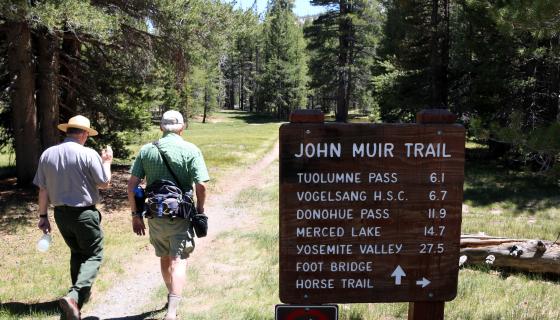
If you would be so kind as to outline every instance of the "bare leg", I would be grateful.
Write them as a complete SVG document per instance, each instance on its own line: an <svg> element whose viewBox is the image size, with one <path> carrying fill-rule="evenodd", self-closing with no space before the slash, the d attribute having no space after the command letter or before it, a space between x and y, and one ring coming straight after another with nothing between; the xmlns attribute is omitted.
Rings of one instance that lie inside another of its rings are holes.
<svg viewBox="0 0 560 320"><path fill-rule="evenodd" d="M176 319L177 308L180 301L186 278L186 259L182 259L178 257L167 256L160 259L161 265L162 275L166 284L169 293L168 298L168 307L166 315L164 319L168 320L172 320Z"/></svg>
<svg viewBox="0 0 560 320"><path fill-rule="evenodd" d="M186 279L186 259L182 259L179 257L166 256L160 258L161 273L169 293L176 295L181 296L184 286Z"/></svg>
<svg viewBox="0 0 560 320"><path fill-rule="evenodd" d="M160 264L161 272L162 276L167 288L168 292L170 292L171 288L171 281L170 262L170 258L172 257L166 256L160 258Z"/></svg>

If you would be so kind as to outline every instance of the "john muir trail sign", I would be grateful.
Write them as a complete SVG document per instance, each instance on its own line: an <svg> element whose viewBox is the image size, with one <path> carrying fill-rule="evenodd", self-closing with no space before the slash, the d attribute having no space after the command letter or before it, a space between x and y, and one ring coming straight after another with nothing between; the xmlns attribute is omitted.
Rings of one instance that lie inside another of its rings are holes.
<svg viewBox="0 0 560 320"><path fill-rule="evenodd" d="M285 303L350 303L367 302L446 301L454 299L457 289L460 231L464 173L464 128L457 124L392 124L290 123L280 127L280 300Z"/></svg>

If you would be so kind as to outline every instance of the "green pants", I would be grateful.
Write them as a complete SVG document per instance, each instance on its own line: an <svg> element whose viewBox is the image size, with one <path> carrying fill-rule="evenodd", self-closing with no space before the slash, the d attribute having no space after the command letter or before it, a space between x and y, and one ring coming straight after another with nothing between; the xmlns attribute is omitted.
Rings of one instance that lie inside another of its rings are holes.
<svg viewBox="0 0 560 320"><path fill-rule="evenodd" d="M71 251L70 269L72 284L67 296L75 299L80 307L89 297L92 285L98 273L103 257L103 233L100 227L101 218L101 214L94 206L81 208L79 207L57 206L54 210L54 217L61 234Z"/></svg>

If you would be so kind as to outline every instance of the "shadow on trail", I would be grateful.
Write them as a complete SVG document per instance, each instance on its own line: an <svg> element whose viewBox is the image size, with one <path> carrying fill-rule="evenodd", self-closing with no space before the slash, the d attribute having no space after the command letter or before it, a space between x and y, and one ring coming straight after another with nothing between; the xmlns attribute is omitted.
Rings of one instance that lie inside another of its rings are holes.
<svg viewBox="0 0 560 320"><path fill-rule="evenodd" d="M511 277L520 277L524 278L528 281L536 281L547 282L551 284L556 285L560 284L560 274L550 273L542 273L523 271L518 270L511 267L496 267L485 265L480 265L468 264L461 268L485 273L490 275L499 277L501 280L505 280Z"/></svg>
<svg viewBox="0 0 560 320"><path fill-rule="evenodd" d="M14 302L0 303L0 311L7 311L11 315L26 316L30 316L38 314L36 313L56 314L60 312L58 300L54 300L54 301L31 303Z"/></svg>
<svg viewBox="0 0 560 320"><path fill-rule="evenodd" d="M19 186L15 178L11 177L12 178L0 179L0 233L5 234L13 234L22 227L36 222L36 216L29 213L38 211L37 202L37 188L30 186Z"/></svg>
<svg viewBox="0 0 560 320"><path fill-rule="evenodd" d="M5 235L13 235L24 228L29 227L35 228L37 221L36 213L38 209L37 200L37 188L33 186L22 187L18 186L14 177L6 179L0 179L0 234ZM110 188L100 190L101 200L104 206L103 215L109 214L117 212L127 205L127 184L130 174L128 173L129 165L114 165L112 169L113 174ZM52 218L52 208L48 209ZM52 219L50 223L54 223Z"/></svg>
<svg viewBox="0 0 560 320"><path fill-rule="evenodd" d="M235 115L232 118L241 120L249 124L262 124L276 122L281 121L275 115L271 114L262 114L252 113L245 111L228 111L228 115L229 114Z"/></svg>
<svg viewBox="0 0 560 320"><path fill-rule="evenodd" d="M4 311L13 316L36 316L39 314L56 315L62 312L59 306L58 300L44 302L32 303L14 302L0 303L0 311ZM136 315L111 318L101 318L94 316L88 316L81 319L83 320L153 320L162 318L156 315L165 310L167 306L165 304L163 307L157 310L149 311Z"/></svg>
<svg viewBox="0 0 560 320"><path fill-rule="evenodd" d="M167 305L166 305L161 308L157 310L149 311L145 312L141 314L128 316L109 318L101 318L94 316L88 316L84 318L81 319L84 320L152 320L161 319L161 316L157 316L157 312L158 313L166 309Z"/></svg>
<svg viewBox="0 0 560 320"><path fill-rule="evenodd" d="M111 214L112 212L120 210L124 205L128 205L127 194L127 187L128 179L130 176L129 172L130 166L128 165L113 165L112 168L112 172L111 187L107 189L101 189L99 190L104 208L106 210L101 213L104 214Z"/></svg>
<svg viewBox="0 0 560 320"><path fill-rule="evenodd" d="M465 168L465 180L464 199L478 206L486 206L496 203L505 203L511 206L511 211L514 216L518 215L522 212L526 211L533 213L555 207L560 206L560 198L558 195L558 185L542 176L529 171L513 170L507 168L495 161L467 161Z"/></svg>

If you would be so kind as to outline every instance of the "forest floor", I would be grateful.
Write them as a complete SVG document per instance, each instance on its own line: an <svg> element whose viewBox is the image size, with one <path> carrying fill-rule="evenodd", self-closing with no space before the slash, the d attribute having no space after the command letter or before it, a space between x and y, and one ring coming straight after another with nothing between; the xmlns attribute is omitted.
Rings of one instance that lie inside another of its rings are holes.
<svg viewBox="0 0 560 320"><path fill-rule="evenodd" d="M245 209L235 206L235 199L245 190L252 187L258 187L269 173L265 170L278 158L278 142L273 149L257 162L249 168L239 168L218 181L209 194L206 201L206 211L209 217L209 232L206 238L196 239L196 248L188 260L188 268L195 267L204 269L204 264L214 260L213 253L218 245L215 240L218 234L225 231L233 230L238 227L249 228L251 223L256 224L256 219L247 219ZM153 249L150 245L135 257L125 268L126 276L122 278L106 291L93 297L91 303L85 306L82 317L86 320L103 319L119 320L150 319L150 315L163 310L166 297L160 297L163 302L160 310L146 310L147 306L153 305L153 293L164 285L160 272L159 260L155 255ZM117 174L116 181L128 177L126 173L121 176ZM128 208L121 208L123 214L128 214ZM197 308L204 308L204 305L197 304Z"/></svg>

